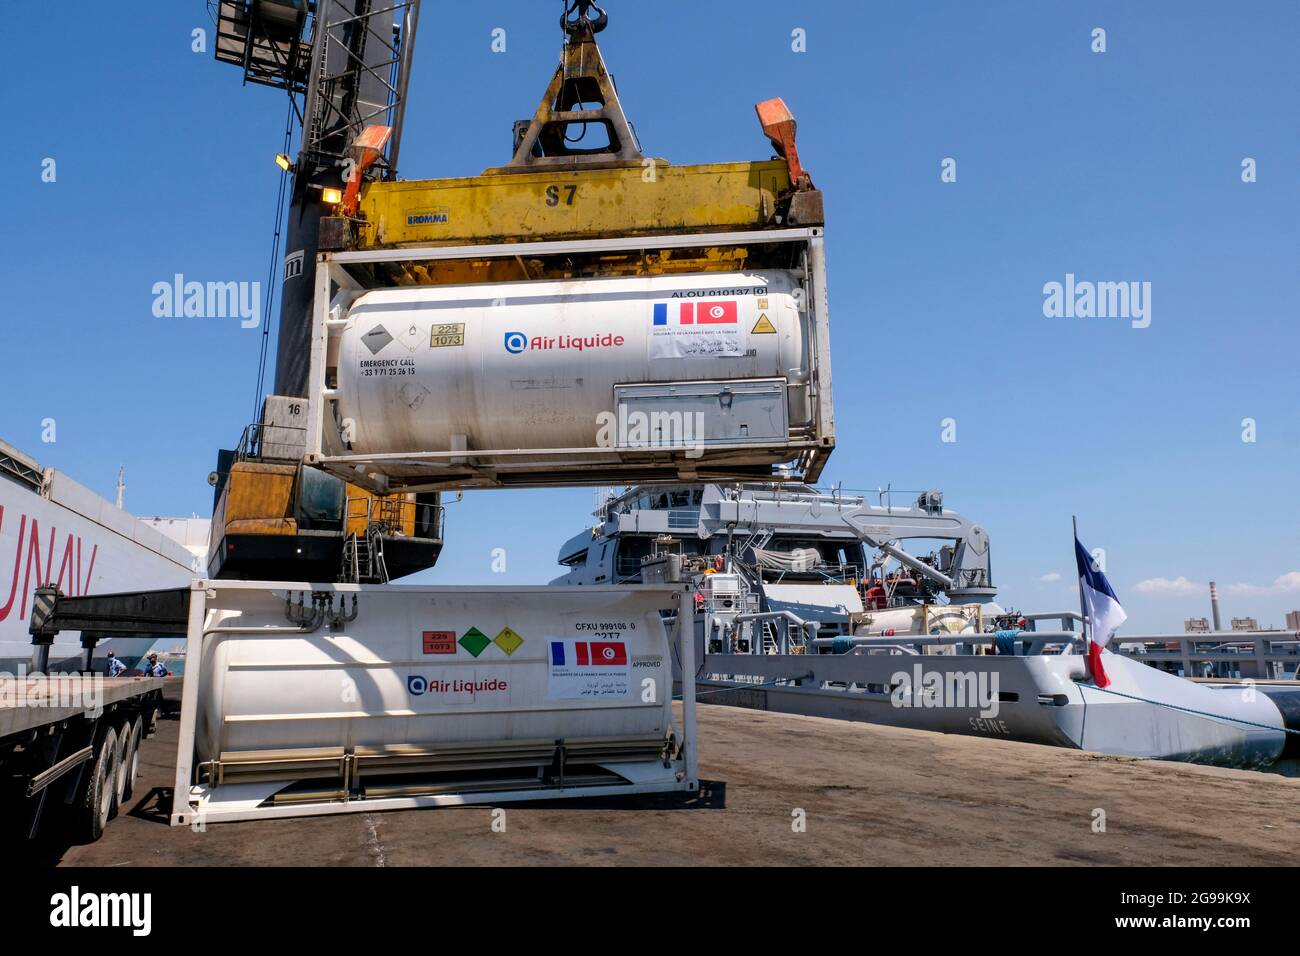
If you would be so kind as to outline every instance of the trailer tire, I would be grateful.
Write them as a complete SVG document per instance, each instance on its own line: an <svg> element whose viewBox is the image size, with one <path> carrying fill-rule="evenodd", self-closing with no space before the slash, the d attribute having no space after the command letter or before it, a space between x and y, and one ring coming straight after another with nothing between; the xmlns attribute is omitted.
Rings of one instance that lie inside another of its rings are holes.
<svg viewBox="0 0 1300 956"><path fill-rule="evenodd" d="M119 808L132 798L139 770L141 741L143 736L143 719L137 714L124 728L125 739L122 764L119 773L121 781L118 799Z"/></svg>
<svg viewBox="0 0 1300 956"><path fill-rule="evenodd" d="M92 841L99 840L113 812L115 801L116 766L118 754L118 739L116 731L110 727L99 741L91 768L84 800L80 809L81 818L79 828L81 835Z"/></svg>

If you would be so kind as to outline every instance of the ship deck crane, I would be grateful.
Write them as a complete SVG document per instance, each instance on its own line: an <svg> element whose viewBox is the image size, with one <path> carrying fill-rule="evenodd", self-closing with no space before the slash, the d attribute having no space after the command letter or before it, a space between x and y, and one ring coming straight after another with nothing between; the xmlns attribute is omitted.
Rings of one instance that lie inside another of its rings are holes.
<svg viewBox="0 0 1300 956"><path fill-rule="evenodd" d="M953 602L988 603L997 595L992 578L989 537L985 529L963 515L943 507L942 495L935 491L923 492L911 506L871 505L861 496L783 491L780 487L770 489L706 487L701 503L697 532L701 538L778 526L787 531L801 531L813 535L850 529L864 544L892 558L928 582L930 590L945 593ZM924 560L903 549L897 542L909 539L946 540L937 561Z"/></svg>

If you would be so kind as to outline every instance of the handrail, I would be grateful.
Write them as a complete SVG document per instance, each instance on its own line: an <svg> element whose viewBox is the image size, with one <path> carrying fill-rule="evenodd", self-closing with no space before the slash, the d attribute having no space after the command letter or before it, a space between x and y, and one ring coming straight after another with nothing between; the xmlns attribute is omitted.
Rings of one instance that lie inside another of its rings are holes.
<svg viewBox="0 0 1300 956"><path fill-rule="evenodd" d="M307 429L303 426L277 425L262 423L251 423L244 428L235 451L235 461L240 462L248 460L260 460L268 457L275 460L292 461L301 459L301 452L293 455L266 455L266 445L287 448L297 448L300 444L305 451ZM291 439L282 441L266 440L267 431L272 432L301 432L301 440L296 436L284 436Z"/></svg>
<svg viewBox="0 0 1300 956"><path fill-rule="evenodd" d="M351 521L364 521L366 530L379 526L383 528L385 534L403 536L409 518L413 537L422 524L429 526L432 539L440 538L444 510L442 505L392 496L382 497L364 496L348 496L345 502L343 517L344 527ZM427 521L421 521L421 517L428 517Z"/></svg>
<svg viewBox="0 0 1300 956"><path fill-rule="evenodd" d="M785 636L787 644L789 639L789 623L805 631L807 642L815 641L821 625L819 621L802 619L792 611L786 610L776 611L743 613L736 616L733 623L738 624L751 621L755 622L781 619L787 622Z"/></svg>

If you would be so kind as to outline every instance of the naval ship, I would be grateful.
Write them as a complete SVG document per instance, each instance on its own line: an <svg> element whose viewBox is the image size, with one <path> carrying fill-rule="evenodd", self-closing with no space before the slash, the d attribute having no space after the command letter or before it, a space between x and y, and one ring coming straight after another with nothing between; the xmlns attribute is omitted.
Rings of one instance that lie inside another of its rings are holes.
<svg viewBox="0 0 1300 956"><path fill-rule="evenodd" d="M1257 768L1291 764L1300 751L1300 635L1282 631L1260 637L1252 658L1223 652L1229 643L1210 634L1196 647L1198 670L1168 672L1179 655L1165 651L1180 635L1117 635L1117 652L1103 654L1109 682L1100 687L1089 672L1081 613L1065 610L1024 613L998 604L987 531L944 505L942 493L931 489L900 505L896 493L854 494L795 484L716 485L642 486L602 494L593 524L564 543L557 558L566 571L551 582L555 586L682 582L695 587L695 669L700 698L707 702L1138 756ZM1191 679L1207 661L1213 663L1217 680Z"/></svg>
<svg viewBox="0 0 1300 956"><path fill-rule="evenodd" d="M34 589L51 582L67 595L79 595L184 587L200 573L207 548L207 519L190 518L137 518L55 469L43 467L35 458L0 440L0 672L13 673L32 669L33 651L29 629ZM110 651L131 671L159 640L152 634L100 640L94 648L90 668L103 673ZM61 632L49 651L49 672L78 671L86 666L79 632Z"/></svg>

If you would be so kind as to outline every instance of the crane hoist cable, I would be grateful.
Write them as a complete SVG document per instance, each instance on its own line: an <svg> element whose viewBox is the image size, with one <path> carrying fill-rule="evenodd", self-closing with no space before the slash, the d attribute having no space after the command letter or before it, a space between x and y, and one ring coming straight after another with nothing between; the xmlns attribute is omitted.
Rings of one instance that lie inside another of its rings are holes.
<svg viewBox="0 0 1300 956"><path fill-rule="evenodd" d="M275 301L276 277L287 190L291 179L290 175L282 174L280 178L265 296L255 399L252 421L260 420L272 318L272 309ZM290 155L295 117L295 104L292 92L290 92L284 137L283 155Z"/></svg>

